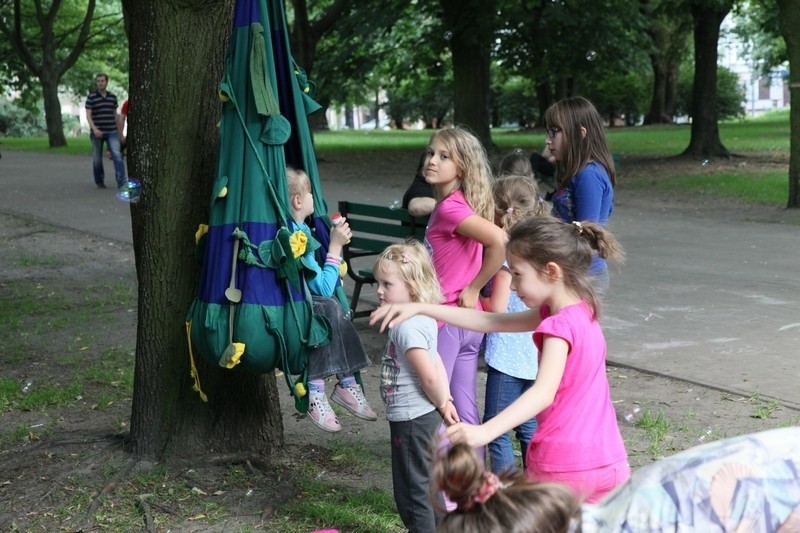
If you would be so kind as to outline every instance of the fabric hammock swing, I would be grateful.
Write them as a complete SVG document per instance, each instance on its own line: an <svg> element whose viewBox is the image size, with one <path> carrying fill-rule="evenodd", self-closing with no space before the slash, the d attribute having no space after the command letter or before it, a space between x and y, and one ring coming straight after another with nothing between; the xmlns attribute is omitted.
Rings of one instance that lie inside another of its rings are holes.
<svg viewBox="0 0 800 533"><path fill-rule="evenodd" d="M186 321L194 388L206 402L192 354L197 353L213 364L262 374L281 369L295 401L295 408L304 414L308 409L307 350L329 343L331 331L326 318L315 314L305 280L309 272L301 259L306 246L323 256L329 244L330 221L321 188L307 117L322 107L312 99L314 87L290 55L283 0L238 0L235 7L233 32L225 60L225 72L218 91L223 107L219 130L219 150L207 227L201 226L196 235L198 257L203 263L198 295L190 307ZM309 224L314 234L291 231L285 164L304 170L311 180L315 214ZM345 309L350 309L341 282L335 294Z"/></svg>

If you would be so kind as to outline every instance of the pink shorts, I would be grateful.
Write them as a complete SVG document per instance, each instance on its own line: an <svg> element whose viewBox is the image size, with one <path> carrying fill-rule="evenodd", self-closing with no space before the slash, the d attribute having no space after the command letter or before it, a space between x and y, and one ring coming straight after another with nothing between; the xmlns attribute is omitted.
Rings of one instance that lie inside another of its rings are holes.
<svg viewBox="0 0 800 533"><path fill-rule="evenodd" d="M543 482L558 483L570 487L583 502L590 503L595 503L618 486L630 478L630 468L626 459L617 463L589 470L565 472L546 472L538 470L535 464L527 464L526 475L534 481Z"/></svg>

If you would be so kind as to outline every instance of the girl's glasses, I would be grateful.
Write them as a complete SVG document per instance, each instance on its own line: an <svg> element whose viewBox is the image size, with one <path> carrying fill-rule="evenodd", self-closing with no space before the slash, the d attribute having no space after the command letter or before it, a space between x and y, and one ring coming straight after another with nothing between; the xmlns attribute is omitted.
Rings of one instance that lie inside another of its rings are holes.
<svg viewBox="0 0 800 533"><path fill-rule="evenodd" d="M554 139L557 134L562 131L561 128L555 127L550 127L552 128L547 128L546 131L548 138L553 139Z"/></svg>

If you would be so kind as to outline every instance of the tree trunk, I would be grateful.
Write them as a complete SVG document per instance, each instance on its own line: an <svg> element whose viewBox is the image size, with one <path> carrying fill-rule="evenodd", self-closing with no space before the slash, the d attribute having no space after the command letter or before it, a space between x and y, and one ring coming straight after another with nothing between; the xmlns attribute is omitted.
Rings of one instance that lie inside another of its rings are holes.
<svg viewBox="0 0 800 533"><path fill-rule="evenodd" d="M63 124L61 106L58 95L58 79L53 80L48 77L42 76L41 81L44 104L45 118L48 136L49 146L51 148L66 146L67 144L63 129Z"/></svg>
<svg viewBox="0 0 800 533"><path fill-rule="evenodd" d="M128 171L142 182L142 201L131 205L132 224L139 297L135 377L131 424L131 448L135 454L148 457L193 456L215 452L247 452L269 454L283 444L283 429L274 375L262 376L220 369L195 358L208 403L203 403L191 387L189 356L184 321L198 284L199 268L194 258L194 235L198 224L206 222L217 149L217 123L220 113L217 89L223 70L223 58L232 25L233 0L165 2L161 0L124 0L125 14L130 17L130 95L134 112L129 116L132 143Z"/></svg>
<svg viewBox="0 0 800 533"><path fill-rule="evenodd" d="M670 123L673 122L676 114L677 106L677 87L679 68L679 64L671 65L668 67L667 76L665 82L665 95L664 112Z"/></svg>
<svg viewBox="0 0 800 533"><path fill-rule="evenodd" d="M495 13L495 0L440 0L443 10L445 24L452 36L450 43L452 54L454 89L454 121L456 125L465 126L482 142L487 151L492 149L490 122L490 61Z"/></svg>
<svg viewBox="0 0 800 533"><path fill-rule="evenodd" d="M666 98L667 74L667 69L660 57L656 52L650 56L654 76L653 81L653 91L650 108L644 119L644 125L655 124L659 124L664 123Z"/></svg>
<svg viewBox="0 0 800 533"><path fill-rule="evenodd" d="M800 0L778 0L780 28L786 44L790 75L789 81L790 93L790 151L788 208L800 208L800 36L797 31L800 26Z"/></svg>
<svg viewBox="0 0 800 533"><path fill-rule="evenodd" d="M553 98L550 86L546 78L543 78L539 80L538 79L535 87L538 106L539 108L539 114L538 121L540 126L544 126L542 119L546 111L552 103Z"/></svg>
<svg viewBox="0 0 800 533"><path fill-rule="evenodd" d="M692 94L692 119L690 143L683 153L697 158L716 157L730 157L729 153L720 140L718 124L717 103L717 68L718 52L717 52L720 24L731 8L730 2L726 1L721 5L697 1L692 4L692 14L694 22L695 70Z"/></svg>

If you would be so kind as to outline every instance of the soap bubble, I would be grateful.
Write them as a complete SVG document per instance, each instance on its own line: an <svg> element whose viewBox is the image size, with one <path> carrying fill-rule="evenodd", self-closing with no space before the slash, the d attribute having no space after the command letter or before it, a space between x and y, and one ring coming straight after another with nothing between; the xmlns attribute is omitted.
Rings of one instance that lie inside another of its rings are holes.
<svg viewBox="0 0 800 533"><path fill-rule="evenodd" d="M447 32L444 32L443 36L446 41L450 41L453 37L453 32L449 31L445 31Z"/></svg>
<svg viewBox="0 0 800 533"><path fill-rule="evenodd" d="M399 199L394 199L388 206L390 210L396 210L401 208L402 207L402 203Z"/></svg>
<svg viewBox="0 0 800 533"><path fill-rule="evenodd" d="M640 406L634 405L630 410L623 415L623 419L629 424L634 425L639 421L642 415L642 410Z"/></svg>
<svg viewBox="0 0 800 533"><path fill-rule="evenodd" d="M128 178L121 188L118 190L117 197L120 201L131 203L136 203L140 201L141 197L141 184L139 181L132 178Z"/></svg>
<svg viewBox="0 0 800 533"><path fill-rule="evenodd" d="M710 160L709 159L705 159L701 161L701 166L708 166L710 164Z"/></svg>
<svg viewBox="0 0 800 533"><path fill-rule="evenodd" d="M709 441L713 440L713 430L710 428L705 428L697 438L696 440L698 444L702 444Z"/></svg>
<svg viewBox="0 0 800 533"><path fill-rule="evenodd" d="M593 50L590 50L586 52L586 60L591 62L595 60L597 56L597 52Z"/></svg>

